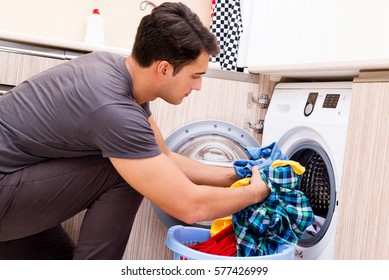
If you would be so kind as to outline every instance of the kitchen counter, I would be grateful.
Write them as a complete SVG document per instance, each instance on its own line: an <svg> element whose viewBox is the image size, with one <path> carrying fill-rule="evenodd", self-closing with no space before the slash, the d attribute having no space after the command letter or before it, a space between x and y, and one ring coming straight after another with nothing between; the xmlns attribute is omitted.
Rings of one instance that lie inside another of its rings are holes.
<svg viewBox="0 0 389 280"><path fill-rule="evenodd" d="M81 41L72 41L53 38L43 37L22 33L11 32L2 30L0 30L0 40L8 42L7 46L2 46L2 48L6 47L11 48L12 46L9 42L13 42L23 44L33 45L39 47L50 49L50 48L63 49L76 53L86 53L94 51L107 51L123 55L127 55L131 53L131 49L126 49L108 46L102 45L95 45L87 44Z"/></svg>

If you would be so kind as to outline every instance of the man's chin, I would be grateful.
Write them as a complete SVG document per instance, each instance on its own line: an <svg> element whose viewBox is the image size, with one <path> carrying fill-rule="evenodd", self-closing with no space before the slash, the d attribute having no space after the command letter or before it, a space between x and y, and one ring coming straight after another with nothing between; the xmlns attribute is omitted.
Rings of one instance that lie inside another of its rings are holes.
<svg viewBox="0 0 389 280"><path fill-rule="evenodd" d="M174 100L170 99L168 100L163 98L164 101L172 105L178 105L182 103L185 97L188 97L186 96L178 100Z"/></svg>
<svg viewBox="0 0 389 280"><path fill-rule="evenodd" d="M165 99L166 102L172 105L180 105L181 104L183 100L175 101L166 101Z"/></svg>
<svg viewBox="0 0 389 280"><path fill-rule="evenodd" d="M175 105L180 105L183 101L184 100L179 100L181 101L178 101L172 104Z"/></svg>

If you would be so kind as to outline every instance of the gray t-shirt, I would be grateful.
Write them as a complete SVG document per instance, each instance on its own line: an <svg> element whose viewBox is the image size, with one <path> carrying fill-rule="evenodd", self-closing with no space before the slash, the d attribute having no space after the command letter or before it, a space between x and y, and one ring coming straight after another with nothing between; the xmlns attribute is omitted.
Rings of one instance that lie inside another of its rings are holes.
<svg viewBox="0 0 389 280"><path fill-rule="evenodd" d="M125 58L119 55L103 52L95 52L54 67L33 77L17 86L0 98L0 173L8 173L19 170L32 164L49 159L64 157L76 157L90 155L101 155L105 157L132 158L144 158L156 156L161 153L155 141L154 135L147 118L151 115L148 102L139 106L134 100L132 82L131 78L125 66Z"/></svg>

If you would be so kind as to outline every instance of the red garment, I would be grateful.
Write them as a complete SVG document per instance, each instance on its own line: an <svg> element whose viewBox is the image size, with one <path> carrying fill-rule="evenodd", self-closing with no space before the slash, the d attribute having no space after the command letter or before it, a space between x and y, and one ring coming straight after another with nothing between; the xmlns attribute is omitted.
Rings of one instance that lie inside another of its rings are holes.
<svg viewBox="0 0 389 280"><path fill-rule="evenodd" d="M235 234L233 229L233 225L231 224L212 237L207 240L203 242L198 243L194 245L190 246L190 248L201 252L211 254L223 256L236 256L237 254L236 241Z"/></svg>

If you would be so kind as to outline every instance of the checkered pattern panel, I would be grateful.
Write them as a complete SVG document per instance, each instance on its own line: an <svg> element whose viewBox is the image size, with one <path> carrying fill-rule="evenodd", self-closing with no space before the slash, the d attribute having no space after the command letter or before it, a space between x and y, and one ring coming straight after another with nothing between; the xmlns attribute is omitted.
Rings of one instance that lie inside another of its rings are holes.
<svg viewBox="0 0 389 280"><path fill-rule="evenodd" d="M215 57L211 57L210 62L219 62L222 70L231 70L235 71L237 68L237 63L238 51L240 36L243 30L240 5L240 0L217 0L213 2L212 13L211 31L218 39L220 46L220 54Z"/></svg>

